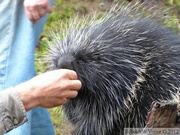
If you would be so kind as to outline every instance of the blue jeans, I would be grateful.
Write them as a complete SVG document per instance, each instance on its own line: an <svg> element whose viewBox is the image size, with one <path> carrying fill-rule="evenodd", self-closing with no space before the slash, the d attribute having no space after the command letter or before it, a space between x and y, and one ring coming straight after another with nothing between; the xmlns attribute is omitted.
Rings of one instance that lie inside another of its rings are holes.
<svg viewBox="0 0 180 135"><path fill-rule="evenodd" d="M35 48L37 44L47 18L47 16L38 21L38 24L32 24L27 18L25 14L23 4L23 0L0 0L0 58L0 90L6 89L11 86L14 86L30 79L36 75L36 71L35 70L34 65L35 59L34 61ZM54 135L54 129L48 110L43 108L38 107L28 112L27 111L28 122L17 128L6 134L8 135Z"/></svg>

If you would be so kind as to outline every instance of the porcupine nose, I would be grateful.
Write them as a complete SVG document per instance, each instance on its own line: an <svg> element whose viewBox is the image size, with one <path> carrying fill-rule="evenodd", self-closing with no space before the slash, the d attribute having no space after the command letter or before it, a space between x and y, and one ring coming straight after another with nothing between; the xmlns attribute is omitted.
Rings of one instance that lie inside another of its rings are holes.
<svg viewBox="0 0 180 135"><path fill-rule="evenodd" d="M60 59L59 57L58 64L58 68L61 69L68 69L73 70L73 63L72 65L73 60L71 56L66 55L62 56Z"/></svg>

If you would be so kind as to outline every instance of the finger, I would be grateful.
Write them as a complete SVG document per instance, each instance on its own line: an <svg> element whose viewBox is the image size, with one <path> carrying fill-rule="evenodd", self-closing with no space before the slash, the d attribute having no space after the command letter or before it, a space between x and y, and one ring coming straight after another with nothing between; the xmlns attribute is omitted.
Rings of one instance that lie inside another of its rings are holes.
<svg viewBox="0 0 180 135"><path fill-rule="evenodd" d="M30 21L34 24L37 24L37 20L32 20Z"/></svg>
<svg viewBox="0 0 180 135"><path fill-rule="evenodd" d="M67 73L64 75L67 75L70 80L77 80L77 73L75 71L66 69L62 69L60 69L65 71L63 72Z"/></svg>
<svg viewBox="0 0 180 135"><path fill-rule="evenodd" d="M47 13L51 13L52 11L52 9L49 3L48 3L45 8L47 12Z"/></svg>
<svg viewBox="0 0 180 135"><path fill-rule="evenodd" d="M77 97L78 93L78 91L68 91L67 96L68 94L67 99L71 99Z"/></svg>
<svg viewBox="0 0 180 135"><path fill-rule="evenodd" d="M47 12L50 13L52 12L52 9L49 5L47 8Z"/></svg>
<svg viewBox="0 0 180 135"><path fill-rule="evenodd" d="M44 101L40 104L38 105L44 108L50 108L59 106L64 104L68 102L70 100L66 98L54 98L51 100L46 100Z"/></svg>
<svg viewBox="0 0 180 135"><path fill-rule="evenodd" d="M66 89L64 92L60 92L58 96L56 96L60 99L66 99L64 98L69 99L77 97L78 93L78 91L74 90L70 90Z"/></svg>
<svg viewBox="0 0 180 135"><path fill-rule="evenodd" d="M34 24L38 23L37 22L34 18L32 14L32 12L33 12L31 7L29 7L25 6L25 12L28 19Z"/></svg>
<svg viewBox="0 0 180 135"><path fill-rule="evenodd" d="M32 15L31 12L27 11L26 12L27 18L34 24L38 23L36 22L38 21L34 20Z"/></svg>
<svg viewBox="0 0 180 135"><path fill-rule="evenodd" d="M32 16L32 20L39 20L41 18L38 10L33 10L35 11L31 11Z"/></svg>
<svg viewBox="0 0 180 135"><path fill-rule="evenodd" d="M81 90L79 89L83 86L82 85L81 81L77 80L71 80L70 84L69 82L69 86L70 88L68 89L73 90L77 90L75 91Z"/></svg>
<svg viewBox="0 0 180 135"><path fill-rule="evenodd" d="M68 78L70 80L77 80L77 73L75 71L67 69L56 69L58 70L50 71L49 72L49 73L54 72L55 75L56 73L56 76L61 76L65 78Z"/></svg>
<svg viewBox="0 0 180 135"><path fill-rule="evenodd" d="M25 11L27 18L31 21L33 18L31 14L31 11L30 13L27 7L25 7Z"/></svg>
<svg viewBox="0 0 180 135"><path fill-rule="evenodd" d="M68 98L64 98L62 99L58 99L58 101L56 102L58 105L62 105L68 102L70 100Z"/></svg>
<svg viewBox="0 0 180 135"><path fill-rule="evenodd" d="M46 9L42 8L43 9L39 10L39 14L41 18L42 17L46 14Z"/></svg>

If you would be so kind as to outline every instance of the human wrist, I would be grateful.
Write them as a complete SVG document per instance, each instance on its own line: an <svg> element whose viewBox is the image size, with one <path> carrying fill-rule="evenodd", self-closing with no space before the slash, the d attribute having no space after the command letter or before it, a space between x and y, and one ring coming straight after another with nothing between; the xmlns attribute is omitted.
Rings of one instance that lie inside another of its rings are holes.
<svg viewBox="0 0 180 135"><path fill-rule="evenodd" d="M36 95L34 93L34 89L32 85L30 84L28 83L30 82L27 82L20 84L14 87L14 88L16 91L19 97L23 104L26 111L28 111L37 106L38 106L39 103L38 102Z"/></svg>

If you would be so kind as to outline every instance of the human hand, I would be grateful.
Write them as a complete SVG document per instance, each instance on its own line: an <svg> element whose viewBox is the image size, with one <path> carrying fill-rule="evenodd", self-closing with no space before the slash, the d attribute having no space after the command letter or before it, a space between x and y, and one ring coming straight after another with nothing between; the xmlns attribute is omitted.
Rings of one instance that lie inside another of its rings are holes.
<svg viewBox="0 0 180 135"><path fill-rule="evenodd" d="M64 69L58 69L60 70L51 71L37 76L28 81L17 86L15 88L21 100L25 107L26 112L27 111L37 106L40 106L46 108L50 108L58 106L63 104L69 101L69 99L74 98L78 95L78 91L81 87L81 82L77 79L77 75L75 71Z"/></svg>
<svg viewBox="0 0 180 135"><path fill-rule="evenodd" d="M50 13L51 11L51 7L49 1L50 0L24 0L24 6L26 14L29 20L34 24L38 23L37 22L37 20L38 20L45 15L47 14L45 13Z"/></svg>

